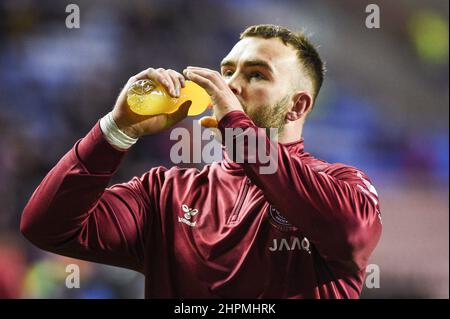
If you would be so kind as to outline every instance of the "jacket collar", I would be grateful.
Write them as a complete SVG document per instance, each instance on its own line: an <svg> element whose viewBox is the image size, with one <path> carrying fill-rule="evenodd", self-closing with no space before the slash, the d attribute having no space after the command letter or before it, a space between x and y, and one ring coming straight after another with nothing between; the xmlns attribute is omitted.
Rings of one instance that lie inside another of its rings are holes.
<svg viewBox="0 0 450 319"><path fill-rule="evenodd" d="M222 144L222 151L223 159L221 162L222 167L226 170L237 173L242 172L243 174L243 170L241 165L232 161L226 151L226 147ZM292 154L302 154L304 151L304 140L302 137L300 140L288 143L280 143L281 147L283 147L287 148L289 153Z"/></svg>

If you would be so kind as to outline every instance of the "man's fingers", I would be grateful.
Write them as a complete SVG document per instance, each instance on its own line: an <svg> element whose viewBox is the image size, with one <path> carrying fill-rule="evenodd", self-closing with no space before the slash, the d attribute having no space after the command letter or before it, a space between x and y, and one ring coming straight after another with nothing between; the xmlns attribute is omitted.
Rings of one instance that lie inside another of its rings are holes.
<svg viewBox="0 0 450 319"><path fill-rule="evenodd" d="M201 76L210 80L217 88L222 89L226 86L226 84L223 79L219 72L212 70L204 68L188 66L185 70L187 71L185 72L190 72Z"/></svg>
<svg viewBox="0 0 450 319"><path fill-rule="evenodd" d="M167 70L168 75L170 76L172 81L174 85L175 92L175 96L178 97L180 96L180 92L182 85L182 83L180 77L182 78L182 76L177 72L173 70Z"/></svg>
<svg viewBox="0 0 450 319"><path fill-rule="evenodd" d="M205 68L192 66L189 66L185 69L188 71L193 71L206 77L210 79L224 80L223 79L221 73L217 71Z"/></svg>
<svg viewBox="0 0 450 319"><path fill-rule="evenodd" d="M175 84L171 77L167 71L161 68L155 71L154 76L156 80L166 88L170 95L174 96L175 97L176 96L175 85Z"/></svg>
<svg viewBox="0 0 450 319"><path fill-rule="evenodd" d="M185 69L192 70L200 70L210 72L220 76L220 73L217 71L210 69L201 67L191 66L187 66L187 68Z"/></svg>
<svg viewBox="0 0 450 319"><path fill-rule="evenodd" d="M138 80L150 79L159 83L164 86L171 96L176 96L175 83L172 78L169 74L169 72L161 68L157 69L149 68L142 71L129 79L129 82L132 83Z"/></svg>
<svg viewBox="0 0 450 319"><path fill-rule="evenodd" d="M133 76L133 77L129 79L135 78L135 80L140 80L148 78L148 74L155 70L153 68L149 68L147 69L146 69Z"/></svg>
<svg viewBox="0 0 450 319"><path fill-rule="evenodd" d="M199 85L205 89L210 96L215 96L218 89L217 88L211 80L201 75L196 73L195 71L191 71L185 70L183 72L187 79L191 80Z"/></svg>
<svg viewBox="0 0 450 319"><path fill-rule="evenodd" d="M173 77L177 79L180 85L180 86L184 88L185 86L185 79L183 75L176 71L172 70L168 70L168 71L172 76L173 74Z"/></svg>

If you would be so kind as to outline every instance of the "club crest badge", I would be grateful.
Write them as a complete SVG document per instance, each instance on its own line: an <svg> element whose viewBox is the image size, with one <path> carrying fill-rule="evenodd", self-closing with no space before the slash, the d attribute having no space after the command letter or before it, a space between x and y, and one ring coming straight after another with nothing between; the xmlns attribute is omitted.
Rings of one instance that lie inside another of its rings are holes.
<svg viewBox="0 0 450 319"><path fill-rule="evenodd" d="M276 209L271 205L269 205L268 210L269 221L272 226L279 230L283 232L289 232L296 231L299 229L298 228L294 226Z"/></svg>

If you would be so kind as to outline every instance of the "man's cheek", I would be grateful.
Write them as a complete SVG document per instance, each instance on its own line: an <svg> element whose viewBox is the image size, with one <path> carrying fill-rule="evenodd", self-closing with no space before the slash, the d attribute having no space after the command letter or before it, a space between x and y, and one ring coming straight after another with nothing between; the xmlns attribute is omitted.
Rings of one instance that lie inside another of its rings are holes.
<svg viewBox="0 0 450 319"><path fill-rule="evenodd" d="M263 89L258 89L260 90L255 90L252 101L254 103L257 105L262 105L269 104L271 97L271 95L267 90Z"/></svg>

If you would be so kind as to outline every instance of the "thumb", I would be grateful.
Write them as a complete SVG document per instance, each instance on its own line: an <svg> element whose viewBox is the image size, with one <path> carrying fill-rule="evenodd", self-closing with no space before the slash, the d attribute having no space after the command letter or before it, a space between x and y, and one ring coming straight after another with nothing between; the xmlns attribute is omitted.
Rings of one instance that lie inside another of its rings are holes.
<svg viewBox="0 0 450 319"><path fill-rule="evenodd" d="M181 105L175 112L168 114L167 115L168 125L166 126L170 127L187 117L188 113L188 111L192 103L192 101L187 101Z"/></svg>

